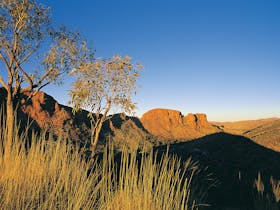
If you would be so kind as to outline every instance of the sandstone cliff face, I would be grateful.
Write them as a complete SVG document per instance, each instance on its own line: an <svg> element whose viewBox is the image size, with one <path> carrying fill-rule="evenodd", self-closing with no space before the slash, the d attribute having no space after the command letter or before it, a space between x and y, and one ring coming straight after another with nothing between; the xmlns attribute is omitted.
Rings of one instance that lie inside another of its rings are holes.
<svg viewBox="0 0 280 210"><path fill-rule="evenodd" d="M85 116L88 114L82 112L74 116L70 107L64 106L58 103L54 98L47 94L43 92L33 92L31 97L29 92L25 92L16 97L15 106L19 106L18 113L18 119L21 123L21 126L25 127L24 123L25 124L31 123L31 128L37 130L43 130L54 133L55 135L60 136L60 135L69 137L72 141L79 141L85 138L89 138L89 131L88 127L89 123ZM6 91L2 88L0 88L0 103L3 104L6 99Z"/></svg>
<svg viewBox="0 0 280 210"><path fill-rule="evenodd" d="M187 116L183 116L180 111L165 109L154 109L147 112L142 116L141 121L143 125L151 134L167 139L185 139L185 140L197 138L209 134L219 132L219 129L213 126L208 122L205 114L188 114Z"/></svg>
<svg viewBox="0 0 280 210"><path fill-rule="evenodd" d="M20 101L21 105L21 110L31 118L37 122L40 127L47 130L50 129L54 130L58 132L62 132L63 130L64 125L70 124L69 125L73 124L73 118L72 114L68 112L63 108L50 96L42 92L38 92L30 99L28 99L29 95L30 94L24 94L21 99Z"/></svg>

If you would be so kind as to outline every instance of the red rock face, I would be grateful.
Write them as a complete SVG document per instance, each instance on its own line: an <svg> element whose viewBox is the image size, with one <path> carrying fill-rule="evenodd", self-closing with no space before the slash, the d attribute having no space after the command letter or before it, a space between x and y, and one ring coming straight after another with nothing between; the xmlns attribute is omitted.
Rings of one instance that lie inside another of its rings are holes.
<svg viewBox="0 0 280 210"><path fill-rule="evenodd" d="M195 114L189 113L188 115L184 117L184 121L185 125L187 125L194 129L203 129L207 128L212 129L213 127L208 121L206 115L201 113Z"/></svg>
<svg viewBox="0 0 280 210"><path fill-rule="evenodd" d="M143 125L151 134L167 138L171 137L172 139L173 133L170 131L174 130L174 125L179 126L177 127L183 126L182 115L179 111L164 109L153 109L155 110L151 110L144 114L142 118L141 117L141 121Z"/></svg>
<svg viewBox="0 0 280 210"><path fill-rule="evenodd" d="M190 113L189 115L188 113L188 115L184 117L184 124L187 125L192 128L195 129L197 128L197 120L198 122L196 115Z"/></svg>
<svg viewBox="0 0 280 210"><path fill-rule="evenodd" d="M31 128L39 131L42 129L53 133L58 136L60 135L69 137L72 141L81 141L85 142L90 140L89 124L90 124L86 114L89 112L83 111L79 112L76 116L72 114L72 108L59 104L54 98L47 94L43 92L33 92L31 97L30 92L24 92L16 97L15 105L18 104L18 119L21 123L22 128L25 129L24 123L30 123ZM5 89L0 87L0 103L5 105L6 97L6 93Z"/></svg>
<svg viewBox="0 0 280 210"><path fill-rule="evenodd" d="M141 121L144 127L153 135L168 139L192 139L213 133L218 132L218 129L213 126L208 122L205 114L189 114L184 117L180 112L175 110L161 109L155 109L149 111L142 116Z"/></svg>
<svg viewBox="0 0 280 210"><path fill-rule="evenodd" d="M55 101L53 97L50 96L43 92L36 92L33 97L29 99L30 93L24 93L21 97L20 104L21 102L21 108L22 112L26 114L39 125L40 128L54 132L57 135L63 135L68 133L67 129L75 129L72 113L68 110L65 109L59 104Z"/></svg>

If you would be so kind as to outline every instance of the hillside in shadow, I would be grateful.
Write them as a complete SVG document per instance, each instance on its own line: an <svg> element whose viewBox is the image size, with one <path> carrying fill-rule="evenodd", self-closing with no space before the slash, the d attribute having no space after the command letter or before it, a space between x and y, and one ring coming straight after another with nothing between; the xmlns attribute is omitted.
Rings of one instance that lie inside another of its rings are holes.
<svg viewBox="0 0 280 210"><path fill-rule="evenodd" d="M183 160L187 159L191 156L194 161L199 161L199 164L203 167L208 167L208 172L214 174L211 176L217 179L216 187L210 189L208 199L209 203L213 205L211 209L215 210L222 209L226 209L223 207L234 207L238 209L252 209L251 205L253 197L253 182L260 171L263 177L268 177L272 176L279 179L280 177L280 169L279 165L280 159L280 153L273 151L255 143L251 140L242 136L233 135L221 132L203 137L192 141L176 143L169 146L169 153L178 156ZM167 146L160 146L155 148L161 155L167 150Z"/></svg>

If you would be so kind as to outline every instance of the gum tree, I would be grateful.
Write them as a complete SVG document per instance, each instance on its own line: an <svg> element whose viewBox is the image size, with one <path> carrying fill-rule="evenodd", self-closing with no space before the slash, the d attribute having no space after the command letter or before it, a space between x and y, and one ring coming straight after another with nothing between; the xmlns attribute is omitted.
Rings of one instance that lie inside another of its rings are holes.
<svg viewBox="0 0 280 210"><path fill-rule="evenodd" d="M58 84L62 82L61 77L64 74L79 66L83 61L87 59L85 43L80 38L78 33L68 32L64 26L55 31L51 26L49 9L33 0L5 0L0 2L0 69L1 67L0 83L7 92L6 107L7 143L11 144L13 138L14 126L15 101L18 94L26 91L30 92L31 96L38 90L52 83ZM35 71L31 71L27 66L35 65L39 68ZM42 55L40 60L37 56Z"/></svg>
<svg viewBox="0 0 280 210"><path fill-rule="evenodd" d="M140 70L143 67L139 64L132 64L131 59L129 56L122 57L118 55L108 59L95 59L86 63L78 70L72 72L76 79L69 94L71 97L70 103L73 104L74 112L76 112L82 108L88 108L90 112L89 116L91 120L91 149L94 154L94 152L98 142L101 129L103 124L108 118L108 114L112 108L118 108L124 112L131 113L135 108L135 104L133 102L131 97L136 94L137 82Z"/></svg>

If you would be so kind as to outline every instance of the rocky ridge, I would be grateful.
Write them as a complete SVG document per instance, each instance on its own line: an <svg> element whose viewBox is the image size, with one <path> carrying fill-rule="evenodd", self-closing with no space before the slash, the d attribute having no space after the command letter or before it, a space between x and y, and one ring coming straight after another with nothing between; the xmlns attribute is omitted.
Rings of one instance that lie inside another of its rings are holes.
<svg viewBox="0 0 280 210"><path fill-rule="evenodd" d="M167 109L154 109L147 112L140 118L127 116L124 118L119 114L113 116L110 121L105 122L101 132L101 140L104 140L108 135L113 136L118 136L119 141L127 137L119 131L122 130L125 132L130 128L132 137L136 135L147 138L147 136L154 136L153 141L173 142L177 140L182 141L196 139L211 134L219 132L225 132L244 136L249 138L259 144L276 151L280 151L280 118L275 118L251 121L229 122L208 122L206 115L201 113L195 114L187 114L185 117L180 111ZM65 106L60 104L51 96L43 92L34 92L31 98L29 91L18 95L15 105L19 104L20 108L18 112L18 117L23 125L31 122L32 128L36 130L45 130L53 133L58 136L61 135L69 137L72 141L88 143L90 138L90 120L87 118L88 112L83 110L74 115L71 107ZM5 105L6 95L6 91L0 87L0 103ZM141 143L138 138L139 145Z"/></svg>
<svg viewBox="0 0 280 210"><path fill-rule="evenodd" d="M88 111L83 110L74 115L71 107L65 106L60 104L51 96L43 92L33 92L32 98L29 91L18 95L16 103L19 103L20 108L18 112L18 115L22 122L26 123L30 120L36 129L41 129L52 132L57 135L64 135L75 141L88 141L90 138L90 123L87 117ZM116 133L116 129L121 129L126 120L130 120L130 127L139 133L139 128L144 132L140 135L146 135L149 133L162 139L185 140L194 139L212 133L218 132L219 130L208 122L205 114L188 114L187 116L183 116L180 111L165 109L154 109L145 113L141 119L127 116L123 120L120 115L114 115L111 119L111 123L107 122L103 125L101 137L102 139L109 134L113 135ZM6 95L5 89L0 88L0 101L4 103Z"/></svg>

